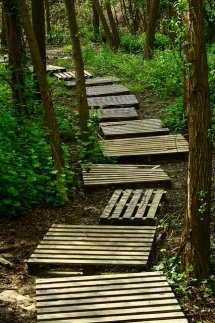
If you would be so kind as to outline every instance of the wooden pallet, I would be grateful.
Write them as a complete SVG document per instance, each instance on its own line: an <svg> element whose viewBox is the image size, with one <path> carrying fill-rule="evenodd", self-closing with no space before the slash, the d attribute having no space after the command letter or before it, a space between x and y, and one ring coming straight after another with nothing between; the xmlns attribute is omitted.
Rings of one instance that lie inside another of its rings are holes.
<svg viewBox="0 0 215 323"><path fill-rule="evenodd" d="M120 107L135 107L137 110L139 107L139 103L134 95L123 95L119 96L112 96L100 97L88 98L88 107L101 108L99 107L108 108L116 108L117 106Z"/></svg>
<svg viewBox="0 0 215 323"><path fill-rule="evenodd" d="M162 189L150 189L144 190L141 189L137 190L116 190L112 196L105 209L100 217L100 224L111 224L120 223L124 225L128 224L136 225L134 224L151 226L152 225L156 225L157 221L157 215L160 214L164 204L166 196L166 192Z"/></svg>
<svg viewBox="0 0 215 323"><path fill-rule="evenodd" d="M119 139L115 139L102 141L102 151L105 156L120 157L143 156L162 155L167 154L184 153L188 154L189 150L188 143L182 135L178 134L179 135L172 135L158 136L138 138Z"/></svg>
<svg viewBox="0 0 215 323"><path fill-rule="evenodd" d="M103 122L115 121L128 120L136 120L138 119L138 115L135 108L134 107L130 107L128 108L119 108L113 109L115 108L109 109L103 109L101 112L99 109L95 109L93 112L95 113L96 112L99 119ZM91 115L91 110L90 112L90 117Z"/></svg>
<svg viewBox="0 0 215 323"><path fill-rule="evenodd" d="M36 286L37 316L37 322L42 323L52 323L56 322L61 323L100 323L111 322L118 323L122 322L167 323L188 323L165 277L160 272L140 272L142 273L119 274L72 277L47 279L36 279Z"/></svg>
<svg viewBox="0 0 215 323"><path fill-rule="evenodd" d="M66 72L66 67L58 66L56 66L48 64L46 66L46 71L50 73L51 74L58 72L58 73L61 72ZM33 72L33 66L31 66L30 65L29 70Z"/></svg>
<svg viewBox="0 0 215 323"><path fill-rule="evenodd" d="M88 79L87 78L85 82L86 86L94 86L99 85L97 86L104 85L109 85L114 83L118 83L121 81L118 78L114 77L98 77L96 78ZM68 89L73 88L75 88L76 84L75 80L72 80L67 82L67 87Z"/></svg>
<svg viewBox="0 0 215 323"><path fill-rule="evenodd" d="M107 96L122 95L126 94L130 94L130 92L127 88L120 84L116 84L112 85L94 86L86 87L86 91L87 97Z"/></svg>
<svg viewBox="0 0 215 323"><path fill-rule="evenodd" d="M57 73L53 74L60 80L66 80L64 81L74 80L75 78L75 72L67 71L69 72ZM84 69L84 74L85 78L92 78L92 75L88 72L85 70Z"/></svg>
<svg viewBox="0 0 215 323"><path fill-rule="evenodd" d="M28 261L28 266L29 274L33 274L37 273L39 269L39 265L49 264L50 266L55 265L79 265L83 266L84 274L93 274L95 265L118 265L146 268L156 230L155 226L138 227L136 226L127 227L121 226L109 226L63 225L53 224L39 245L31 256Z"/></svg>
<svg viewBox="0 0 215 323"><path fill-rule="evenodd" d="M100 135L105 137L105 139L121 138L126 137L136 137L160 135L165 135L170 133L170 129L161 127L161 120L159 119L145 119L143 120L128 121L114 122L100 123L99 126L99 131Z"/></svg>
<svg viewBox="0 0 215 323"><path fill-rule="evenodd" d="M171 187L171 181L167 174L158 166L152 165L133 165L111 164L93 164L95 165L88 166L82 165L82 174L85 187L91 186L112 185L116 185L125 186L129 185L131 187L132 184L139 184L160 183L167 188Z"/></svg>

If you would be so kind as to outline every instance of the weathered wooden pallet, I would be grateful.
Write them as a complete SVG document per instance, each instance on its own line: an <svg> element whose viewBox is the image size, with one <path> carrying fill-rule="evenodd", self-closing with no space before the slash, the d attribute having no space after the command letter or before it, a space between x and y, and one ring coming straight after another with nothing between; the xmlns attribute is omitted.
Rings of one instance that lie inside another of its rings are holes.
<svg viewBox="0 0 215 323"><path fill-rule="evenodd" d="M46 66L46 71L52 74L58 72L66 72L66 67L58 66L56 66L48 64ZM29 67L30 71L33 71L33 66L31 66Z"/></svg>
<svg viewBox="0 0 215 323"><path fill-rule="evenodd" d="M160 214L164 204L166 196L166 191L163 189L149 189L143 190L141 189L135 190L128 189L124 191L122 190L116 190L112 196L105 209L100 217L100 224L113 224L117 223L133 225L137 224L140 225L156 225L157 219L157 215Z"/></svg>
<svg viewBox="0 0 215 323"><path fill-rule="evenodd" d="M86 87L86 91L87 97L107 96L122 95L126 94L130 94L130 91L124 86L120 84L114 84L116 85L112 85L94 86Z"/></svg>
<svg viewBox="0 0 215 323"><path fill-rule="evenodd" d="M57 73L53 74L60 80L66 80L64 81L74 80L75 78L75 72L68 71L68 72ZM85 70L84 69L84 74L85 78L92 78L92 75L90 73Z"/></svg>
<svg viewBox="0 0 215 323"><path fill-rule="evenodd" d="M105 137L105 139L121 138L126 137L137 137L146 136L153 135L151 136L158 135L165 135L170 133L170 129L166 128L162 128L160 119L146 119L142 120L128 121L114 122L100 123L99 126L99 131L100 135Z"/></svg>
<svg viewBox="0 0 215 323"><path fill-rule="evenodd" d="M121 95L119 96L114 96L98 97L88 98L88 106L91 107L97 108L101 107L106 108L116 108L117 106L120 107L135 107L137 110L139 107L139 103L134 95Z"/></svg>
<svg viewBox="0 0 215 323"><path fill-rule="evenodd" d="M99 85L97 86L104 85L109 85L114 83L118 83L121 81L118 78L114 77L98 77L96 78L88 79L87 78L85 82L86 86L94 86ZM75 88L76 84L75 80L72 80L67 82L67 88Z"/></svg>
<svg viewBox="0 0 215 323"><path fill-rule="evenodd" d="M81 323L129 322L160 323L188 323L167 281L165 276L158 272L135 273L87 276L46 279L36 279L37 322L42 323L72 323L70 322Z"/></svg>
<svg viewBox="0 0 215 323"><path fill-rule="evenodd" d="M160 155L169 154L184 153L188 154L189 150L188 143L184 137L180 134L176 135L172 135L158 136L148 137L119 139L115 139L102 141L102 151L105 156L125 157L134 156L145 156Z"/></svg>
<svg viewBox="0 0 215 323"><path fill-rule="evenodd" d="M152 165L137 165L107 164L93 164L95 165L88 166L82 165L82 174L85 187L91 186L112 185L119 185L123 186L126 185L139 184L160 183L166 188L171 187L171 181L167 174L158 166Z"/></svg>
<svg viewBox="0 0 215 323"><path fill-rule="evenodd" d="M101 111L98 109L94 109L93 113L97 112L96 113L97 115L100 120L100 121L105 122L113 121L130 120L136 120L138 119L138 115L135 108L134 107L130 107L128 108L119 108L113 109L115 108L109 109L104 109ZM91 115L91 110L90 112L90 117Z"/></svg>
<svg viewBox="0 0 215 323"><path fill-rule="evenodd" d="M37 273L39 269L39 265L45 264L54 265L79 265L83 266L84 274L93 274L95 265L115 265L132 266L146 268L156 230L155 226L138 227L136 226L127 227L121 226L108 226L64 225L53 224L39 245L31 256L28 261L28 267L29 273Z"/></svg>

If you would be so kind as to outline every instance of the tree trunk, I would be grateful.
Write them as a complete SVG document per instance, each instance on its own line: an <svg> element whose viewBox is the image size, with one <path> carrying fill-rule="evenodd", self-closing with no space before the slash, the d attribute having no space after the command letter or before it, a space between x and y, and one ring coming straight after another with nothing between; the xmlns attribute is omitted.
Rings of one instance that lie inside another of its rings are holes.
<svg viewBox="0 0 215 323"><path fill-rule="evenodd" d="M5 27L8 51L9 51L9 59L11 63L12 69L11 67L12 77L12 89L13 97L17 105L17 109L22 115L27 115L26 102L25 98L23 94L24 90L24 79L22 69L22 62L21 64L22 59L21 31L19 18L17 14L17 9L16 9L14 0L13 0L3 2Z"/></svg>
<svg viewBox="0 0 215 323"><path fill-rule="evenodd" d="M89 117L89 110L87 101L85 81L84 72L84 68L80 43L78 36L78 29L74 4L73 0L64 0L65 2L68 18L70 30L72 46L72 53L74 62L75 70L76 87L78 104L79 114L80 119L81 137L82 141L87 142L88 140L88 134L84 133L84 132L88 131L87 124Z"/></svg>
<svg viewBox="0 0 215 323"><path fill-rule="evenodd" d="M103 13L102 8L100 5L99 0L93 0L93 2L99 15L104 31L110 49L113 50L114 48L114 43L113 38L110 31L109 27L106 21L106 19Z"/></svg>
<svg viewBox="0 0 215 323"><path fill-rule="evenodd" d="M4 14L3 12L4 8L2 4L2 18L1 23L2 21L1 36L1 47L4 48L2 47L7 47L7 43L6 34L5 27Z"/></svg>
<svg viewBox="0 0 215 323"><path fill-rule="evenodd" d="M55 167L58 172L57 174L57 178L60 178L61 175L63 175L63 169L64 165L63 161L60 137L58 126L55 115L52 99L51 93L49 87L46 76L46 71L43 64L40 54L38 46L31 22L27 6L25 0L16 0L22 21L23 26L26 36L32 57L34 68L39 86L43 105L45 114L45 122L49 130L49 133L52 151L53 158ZM61 194L67 200L67 195L66 191ZM66 187L66 180L65 178L64 186Z"/></svg>
<svg viewBox="0 0 215 323"><path fill-rule="evenodd" d="M188 7L184 12L184 22L188 27L186 38L185 54L188 62L191 65L185 67L186 79L185 85L186 111L188 116L189 138L189 151L188 172L187 189L186 206L182 236L181 251L182 249L181 269L193 277L203 279L209 278L210 272L210 222L211 188L212 162L212 146L210 138L208 136L208 130L211 129L211 117L208 78L208 72L205 41L204 31L203 0L188 0ZM190 266L194 268L190 272Z"/></svg>
<svg viewBox="0 0 215 323"><path fill-rule="evenodd" d="M51 31L50 15L50 13L49 0L45 0L45 7L46 23L46 34L48 35Z"/></svg>
<svg viewBox="0 0 215 323"><path fill-rule="evenodd" d="M144 49L144 60L148 60L152 59L153 56L154 44L155 33L159 10L160 0L152 0L152 2L150 5L150 13L149 18L147 24L146 37Z"/></svg>
<svg viewBox="0 0 215 323"><path fill-rule="evenodd" d="M32 20L34 32L38 44L40 55L42 59L44 65L46 68L46 57L45 38L45 22L44 9L44 5L43 0L32 0Z"/></svg>
<svg viewBox="0 0 215 323"><path fill-rule="evenodd" d="M94 37L95 41L97 41L99 36L99 27L100 25L99 16L95 6L93 2L92 6L93 8L93 23L94 33Z"/></svg>
<svg viewBox="0 0 215 323"><path fill-rule="evenodd" d="M108 17L110 24L113 36L114 41L114 45L115 49L118 49L120 46L120 40L117 27L112 13L110 1L107 1L106 4L106 6Z"/></svg>

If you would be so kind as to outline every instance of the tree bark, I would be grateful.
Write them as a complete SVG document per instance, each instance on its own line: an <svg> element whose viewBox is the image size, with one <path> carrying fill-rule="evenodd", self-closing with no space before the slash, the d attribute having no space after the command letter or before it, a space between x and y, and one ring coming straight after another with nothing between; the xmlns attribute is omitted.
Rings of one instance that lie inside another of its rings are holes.
<svg viewBox="0 0 215 323"><path fill-rule="evenodd" d="M77 25L75 9L73 0L64 0L65 2L70 30L72 46L72 53L74 62L75 70L76 87L78 104L79 114L80 119L81 137L82 141L87 142L88 140L88 133L84 132L88 132L87 123L89 119L89 110L87 101L85 81L84 72L84 68L80 43L78 36L78 25Z"/></svg>
<svg viewBox="0 0 215 323"><path fill-rule="evenodd" d="M115 49L118 49L120 46L120 40L118 31L117 26L112 13L110 1L109 0L106 2L106 6L108 17L110 24L111 28L114 41L114 45Z"/></svg>
<svg viewBox="0 0 215 323"><path fill-rule="evenodd" d="M146 37L144 49L144 57L143 55L144 60L148 60L152 59L153 55L154 47L154 42L156 26L157 21L158 17L159 10L160 0L152 0L152 2L150 5L150 11L149 18L147 24Z"/></svg>
<svg viewBox="0 0 215 323"><path fill-rule="evenodd" d="M99 16L95 6L93 2L92 6L93 10L93 23L94 33L94 37L95 41L98 40L99 35L99 31L100 23Z"/></svg>
<svg viewBox="0 0 215 323"><path fill-rule="evenodd" d="M45 0L45 8L46 24L46 34L48 35L51 31L50 15L50 13L49 0Z"/></svg>
<svg viewBox="0 0 215 323"><path fill-rule="evenodd" d="M42 59L44 65L46 68L46 56L45 37L45 24L44 5L43 0L32 0L32 20L34 32L38 44L40 55Z"/></svg>
<svg viewBox="0 0 215 323"><path fill-rule="evenodd" d="M98 13L104 30L105 35L107 39L108 44L110 49L113 50L114 48L114 43L113 38L108 25L105 17L101 6L99 2L99 0L93 0L93 4L94 4Z"/></svg>
<svg viewBox="0 0 215 323"><path fill-rule="evenodd" d="M25 98L23 94L24 90L24 80L22 68L22 53L21 36L21 32L20 23L16 8L15 9L15 4L14 0L8 1L3 1L3 7L5 26L6 37L7 41L7 45L9 53L9 59L11 63L12 69L11 68L12 76L12 89L13 97L17 105L17 109L22 115L27 115L26 102Z"/></svg>
<svg viewBox="0 0 215 323"><path fill-rule="evenodd" d="M184 52L186 56L188 64L186 65L185 72L186 110L188 117L189 139L189 151L188 170L187 189L186 206L182 236L182 242L181 247L182 251L181 266L181 270L186 272L189 275L196 278L205 279L209 278L210 272L210 217L211 195L212 157L212 146L210 138L208 136L208 130L211 129L211 117L208 78L208 72L205 41L204 31L203 0L188 0L188 9L184 11L184 22L188 27ZM190 266L194 269L190 272Z"/></svg>
<svg viewBox="0 0 215 323"><path fill-rule="evenodd" d="M5 27L4 14L3 12L4 8L2 4L2 19L1 23L2 21L1 36L1 47L7 47L7 43L6 34Z"/></svg>
<svg viewBox="0 0 215 323"><path fill-rule="evenodd" d="M27 6L25 0L17 0L18 7L22 21L23 26L26 36L32 57L34 68L38 82L40 90L43 105L44 109L45 118L45 122L49 130L50 142L51 142L52 154L54 162L55 167L58 172L57 174L57 178L60 178L61 175L63 175L63 169L64 165L61 146L59 130L55 115L52 99L51 93L49 87L46 76L46 71L43 64L40 54L38 46L31 22ZM67 193L66 192L62 193L63 199L67 199ZM66 187L66 178L63 185Z"/></svg>

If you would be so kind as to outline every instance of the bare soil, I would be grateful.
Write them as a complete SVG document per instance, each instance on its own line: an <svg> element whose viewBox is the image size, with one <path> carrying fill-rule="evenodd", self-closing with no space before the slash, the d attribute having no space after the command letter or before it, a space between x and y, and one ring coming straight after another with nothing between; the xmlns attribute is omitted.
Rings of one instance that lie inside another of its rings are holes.
<svg viewBox="0 0 215 323"><path fill-rule="evenodd" d="M0 300L0 323L36 323L35 281L36 277L28 276L26 261L30 256L49 228L53 223L66 224L99 224L99 217L114 191L113 187L95 189L90 192L84 192L83 188L78 191L74 201L70 201L64 207L56 207L46 204L41 204L34 207L24 216L13 218L0 218L0 228L1 236L0 247L11 245L16 245L17 249L6 254L5 257L13 264L13 268L10 269L0 266L0 294L5 291L13 291L27 297L26 301L20 303L18 300L12 301L6 301ZM180 236L183 223L183 217L185 202L185 197L183 185L187 175L187 162L181 156L173 157L156 158L152 160L152 164L159 164L162 168L170 177L172 181L172 187L167 193L167 200L161 215L159 217L158 224L161 224L159 220L165 220L165 227L158 225L157 233L157 237L168 227L166 239L155 244L155 251L150 265L156 265L165 255L159 250L166 249L165 256L168 259L172 258L177 252L180 245ZM214 295L204 296L204 289L190 286L183 291L179 292L176 296L186 315L188 322L205 322L211 323L215 322ZM153 95L149 93L134 93L140 102L140 108L138 111L140 118L155 118L159 117L159 110L169 104L169 102L155 99ZM211 227L212 229L212 239L214 234L214 220L212 219ZM213 187L212 199L214 199L215 191ZM119 272L122 269L115 267L114 270ZM101 271L108 268L98 268Z"/></svg>

